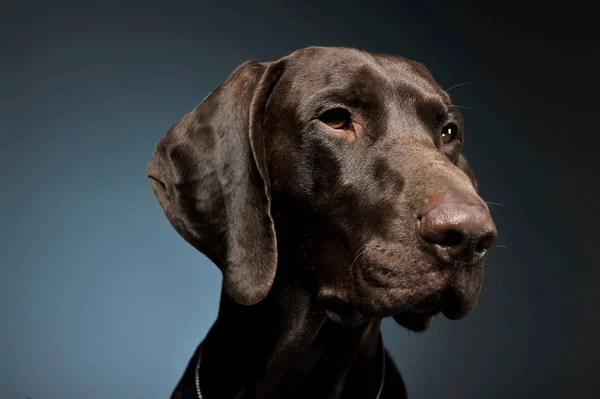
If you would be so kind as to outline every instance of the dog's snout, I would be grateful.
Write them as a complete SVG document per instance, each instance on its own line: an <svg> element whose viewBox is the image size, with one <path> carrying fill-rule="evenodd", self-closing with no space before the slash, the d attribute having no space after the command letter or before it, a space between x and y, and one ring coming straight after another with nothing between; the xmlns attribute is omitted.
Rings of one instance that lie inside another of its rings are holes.
<svg viewBox="0 0 600 399"><path fill-rule="evenodd" d="M475 204L457 201L446 201L429 204L419 215L418 232L428 246L443 262L460 262L468 264L479 262L484 256L495 240L497 234L495 225L487 208L482 204Z"/></svg>

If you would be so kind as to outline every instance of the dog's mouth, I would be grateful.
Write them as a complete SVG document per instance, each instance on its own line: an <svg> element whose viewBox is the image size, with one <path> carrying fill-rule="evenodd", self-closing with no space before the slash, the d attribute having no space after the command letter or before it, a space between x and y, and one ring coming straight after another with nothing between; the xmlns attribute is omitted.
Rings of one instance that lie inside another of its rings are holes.
<svg viewBox="0 0 600 399"><path fill-rule="evenodd" d="M420 303L419 304L399 313L392 315L395 321L402 326L412 331L419 332L428 329L435 318L442 310L442 306L438 302ZM327 302L324 308L325 313L330 320L338 324L345 326L354 327L363 323L371 319L386 317L385 315L379 315L360 310L348 304L338 301L332 300Z"/></svg>
<svg viewBox="0 0 600 399"><path fill-rule="evenodd" d="M409 304L400 294L397 299L380 306L360 306L357 302L344 300L336 296L332 290L326 290L330 294L319 298L324 309L326 316L332 321L345 326L356 326L369 320L393 317L396 322L409 330L417 332L423 331L429 328L436 317L441 313L450 320L457 320L466 317L477 304L481 278L474 278L468 272L454 274L454 278L444 279L444 284L437 289L428 286L416 288L409 297L418 296L417 300L411 300ZM373 292L373 286L369 291L371 296L384 297L394 296L393 290L378 286Z"/></svg>
<svg viewBox="0 0 600 399"><path fill-rule="evenodd" d="M441 304L437 302L432 302L428 303L423 303L412 307L407 310L392 315L395 321L402 326L412 331L419 332L428 329L438 314L443 311ZM387 315L379 315L359 310L351 305L335 301L331 301L326 305L324 309L328 319L338 324L345 326L354 327L374 318L383 318Z"/></svg>
<svg viewBox="0 0 600 399"><path fill-rule="evenodd" d="M396 322L402 326L412 331L418 332L423 331L429 328L433 321L442 310L442 305L439 300L435 300L431 301L428 301L414 306L405 311L395 314L393 317Z"/></svg>

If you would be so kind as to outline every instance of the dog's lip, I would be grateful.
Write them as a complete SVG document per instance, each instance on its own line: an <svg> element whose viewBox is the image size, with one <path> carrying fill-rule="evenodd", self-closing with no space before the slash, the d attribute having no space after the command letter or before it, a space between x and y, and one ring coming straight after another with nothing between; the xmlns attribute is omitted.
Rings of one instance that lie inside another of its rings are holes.
<svg viewBox="0 0 600 399"><path fill-rule="evenodd" d="M442 301L438 298L420 302L412 306L405 310L394 315L394 317L399 317L415 319L426 319L435 316L442 311L443 307Z"/></svg>
<svg viewBox="0 0 600 399"><path fill-rule="evenodd" d="M403 312L412 316L412 317L419 318L429 317L438 314L441 310L440 304L436 302L437 303L423 304L417 305L410 308L407 311Z"/></svg>
<svg viewBox="0 0 600 399"><path fill-rule="evenodd" d="M355 305L337 298L324 298L321 302L324 310L328 317L333 320L342 324L349 324L358 323L366 319L375 318L399 317L403 318L420 319L424 319L435 316L443 310L441 302L437 300L433 301L422 301L410 306L406 306L401 309L389 309L376 311L366 308L361 308Z"/></svg>
<svg viewBox="0 0 600 399"><path fill-rule="evenodd" d="M396 322L401 325L410 330L417 332L424 331L430 327L433 321L437 316L437 314L417 316L418 315L412 315L405 313L401 313L394 316L393 317Z"/></svg>
<svg viewBox="0 0 600 399"><path fill-rule="evenodd" d="M394 320L399 324L410 330L418 332L423 331L429 328L434 320L442 310L442 305L440 300L436 299L418 303L403 311L393 315Z"/></svg>

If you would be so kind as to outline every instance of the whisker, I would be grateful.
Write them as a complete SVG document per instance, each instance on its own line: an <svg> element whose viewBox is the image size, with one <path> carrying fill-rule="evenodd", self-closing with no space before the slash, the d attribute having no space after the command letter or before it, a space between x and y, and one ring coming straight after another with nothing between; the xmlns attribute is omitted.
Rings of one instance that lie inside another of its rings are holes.
<svg viewBox="0 0 600 399"><path fill-rule="evenodd" d="M353 262L351 267L355 265L354 264L361 255L365 252L366 252L367 248L369 244L368 243L363 246L356 252L358 252Z"/></svg>
<svg viewBox="0 0 600 399"><path fill-rule="evenodd" d="M466 82L460 83L449 88L444 90L447 92L455 88L463 86L470 84L475 83L475 81L470 81Z"/></svg>
<svg viewBox="0 0 600 399"><path fill-rule="evenodd" d="M453 105L457 108L465 109L470 111L475 112L475 110L471 108L464 106L454 104L456 105Z"/></svg>
<svg viewBox="0 0 600 399"><path fill-rule="evenodd" d="M492 246L494 247L503 248L503 249L507 249L507 246L501 245L496 245L498 244Z"/></svg>
<svg viewBox="0 0 600 399"><path fill-rule="evenodd" d="M504 207L504 205L499 203L488 201L486 201L486 204L491 205L495 205L499 206Z"/></svg>

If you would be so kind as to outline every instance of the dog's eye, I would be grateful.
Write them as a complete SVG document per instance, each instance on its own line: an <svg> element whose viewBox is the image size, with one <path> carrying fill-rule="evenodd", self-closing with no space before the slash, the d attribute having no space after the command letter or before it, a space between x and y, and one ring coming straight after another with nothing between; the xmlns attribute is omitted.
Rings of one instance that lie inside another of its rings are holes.
<svg viewBox="0 0 600 399"><path fill-rule="evenodd" d="M327 111L322 114L319 118L322 122L334 129L339 129L346 130L351 129L352 125L350 112L343 108L335 108Z"/></svg>
<svg viewBox="0 0 600 399"><path fill-rule="evenodd" d="M443 144L449 143L451 141L457 136L458 132L458 127L453 123L449 123L443 127L441 134L441 140Z"/></svg>

